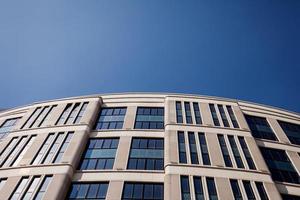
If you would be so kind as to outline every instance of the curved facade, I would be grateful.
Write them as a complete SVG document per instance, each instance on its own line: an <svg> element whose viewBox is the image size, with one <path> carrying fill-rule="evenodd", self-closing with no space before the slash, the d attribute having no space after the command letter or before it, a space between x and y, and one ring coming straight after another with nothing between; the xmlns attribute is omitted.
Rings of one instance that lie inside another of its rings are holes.
<svg viewBox="0 0 300 200"><path fill-rule="evenodd" d="M69 98L37 103L0 112L0 199L105 199L109 200L126 199L164 199L169 200L198 199L300 199L300 114L276 108L235 100L213 97L173 94L129 93L125 94L97 95Z"/></svg>

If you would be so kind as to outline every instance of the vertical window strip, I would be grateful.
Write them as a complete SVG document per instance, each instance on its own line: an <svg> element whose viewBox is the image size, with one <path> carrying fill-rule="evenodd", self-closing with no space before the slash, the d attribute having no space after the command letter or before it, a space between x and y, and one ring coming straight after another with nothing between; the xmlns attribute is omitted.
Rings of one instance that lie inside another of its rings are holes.
<svg viewBox="0 0 300 200"><path fill-rule="evenodd" d="M10 200L18 200L20 197L25 187L26 187L29 180L29 177L22 177L22 179L20 180L18 185L15 190L12 194L10 198Z"/></svg>
<svg viewBox="0 0 300 200"><path fill-rule="evenodd" d="M195 136L193 132L188 132L189 146L190 151L191 163L194 164L199 164L198 157L197 149L196 144Z"/></svg>
<svg viewBox="0 0 300 200"><path fill-rule="evenodd" d="M1 190L4 186L7 181L7 178L0 178L0 192Z"/></svg>
<svg viewBox="0 0 300 200"><path fill-rule="evenodd" d="M181 199L184 200L191 200L190 190L189 181L189 177L187 176L182 176L180 177L181 187Z"/></svg>
<svg viewBox="0 0 300 200"><path fill-rule="evenodd" d="M230 183L233 194L235 200L243 200L241 191L237 180L233 179L230 179Z"/></svg>
<svg viewBox="0 0 300 200"><path fill-rule="evenodd" d="M52 176L46 176L43 181L34 198L32 199L37 200L42 200L45 193L52 179Z"/></svg>
<svg viewBox="0 0 300 200"><path fill-rule="evenodd" d="M213 122L215 126L220 126L220 124L217 114L214 104L209 104L210 112L211 110L211 115L213 119Z"/></svg>
<svg viewBox="0 0 300 200"><path fill-rule="evenodd" d="M50 114L55 107L57 107L57 105L54 105L50 107L50 108L41 121L38 125L38 127L39 127L43 126L47 121L48 123L49 117L50 119Z"/></svg>
<svg viewBox="0 0 300 200"><path fill-rule="evenodd" d="M243 182L242 180L243 184L248 200L254 200L256 199L251 185L250 181L243 180Z"/></svg>
<svg viewBox="0 0 300 200"><path fill-rule="evenodd" d="M228 136L229 141L234 157L238 168L244 168L244 165L241 157L237 146L235 140L233 136Z"/></svg>
<svg viewBox="0 0 300 200"><path fill-rule="evenodd" d="M42 109L41 107L37 107L32 114L28 119L23 125L21 128L22 129L28 128L32 125L36 118L40 113Z"/></svg>
<svg viewBox="0 0 300 200"><path fill-rule="evenodd" d="M185 111L186 121L187 124L192 124L193 123L192 118L190 104L189 102L184 102Z"/></svg>
<svg viewBox="0 0 300 200"><path fill-rule="evenodd" d="M178 133L178 141L179 157L179 163L187 163L186 151L185 144L185 139L184 132L180 131Z"/></svg>
<svg viewBox="0 0 300 200"><path fill-rule="evenodd" d="M41 179L41 177L40 176L36 176L32 178L31 181L24 192L22 199L23 200L27 200L31 199L31 196L32 198L34 192L38 185Z"/></svg>
<svg viewBox="0 0 300 200"><path fill-rule="evenodd" d="M227 167L232 167L232 164L228 149L223 135L218 134L218 138L222 153L226 168Z"/></svg>
<svg viewBox="0 0 300 200"><path fill-rule="evenodd" d="M56 123L56 125L60 125L64 124L68 115L71 110L72 106L72 103L68 103L70 104L67 104L65 108L59 118Z"/></svg>
<svg viewBox="0 0 300 200"><path fill-rule="evenodd" d="M14 148L6 159L2 166L6 167L9 166L10 163L20 150L25 144L27 137L28 136L23 136L18 142L18 143L15 148Z"/></svg>
<svg viewBox="0 0 300 200"><path fill-rule="evenodd" d="M22 159L29 148L30 148L34 141L36 137L36 135L32 135L34 136L31 136L29 140L28 140L26 145L24 146L19 154L15 159L15 160L9 165L13 167L17 166Z"/></svg>
<svg viewBox="0 0 300 200"><path fill-rule="evenodd" d="M255 182L256 187L258 191L259 195L261 199L262 200L269 200L268 196L266 192L262 182Z"/></svg>
<svg viewBox="0 0 300 200"><path fill-rule="evenodd" d="M15 137L11 139L9 143L1 153L0 156L0 166L2 166L2 164L3 160L8 156L15 147L17 143L18 139L18 137Z"/></svg>
<svg viewBox="0 0 300 200"><path fill-rule="evenodd" d="M55 158L53 163L58 163L60 162L62 157L68 146L72 138L72 137L74 134L73 132L69 132L63 143L59 149L57 154Z"/></svg>
<svg viewBox="0 0 300 200"><path fill-rule="evenodd" d="M201 177L198 177L194 176L193 179L194 184L195 196L196 200L205 200L203 189Z"/></svg>
<svg viewBox="0 0 300 200"><path fill-rule="evenodd" d="M80 105L80 103L75 103L68 117L67 118L66 122L64 123L67 124L72 124L75 120L75 118L79 111Z"/></svg>
<svg viewBox="0 0 300 200"><path fill-rule="evenodd" d="M50 109L50 106L45 106L34 120L30 126L28 127L30 128L34 127L38 127L38 126L46 115Z"/></svg>
<svg viewBox="0 0 300 200"><path fill-rule="evenodd" d="M194 102L193 104L194 112L196 123L197 124L202 124L202 119L200 110L199 105L199 103Z"/></svg>
<svg viewBox="0 0 300 200"><path fill-rule="evenodd" d="M40 163L42 159L45 155L48 150L54 139L54 133L50 133L46 139L44 143L39 150L39 151L35 157L32 163L30 164L37 165L35 164L40 164Z"/></svg>
<svg viewBox="0 0 300 200"><path fill-rule="evenodd" d="M89 102L84 102L81 108L80 109L80 110L77 116L76 117L74 122L75 124L80 122L81 119L87 107L88 103Z"/></svg>
<svg viewBox="0 0 300 200"><path fill-rule="evenodd" d="M227 105L226 107L230 117L232 123L234 127L235 128L239 128L239 125L233 111L232 106Z"/></svg>
<svg viewBox="0 0 300 200"><path fill-rule="evenodd" d="M180 101L176 101L176 113L177 123L183 123L182 108L181 102Z"/></svg>
<svg viewBox="0 0 300 200"><path fill-rule="evenodd" d="M222 121L225 127L230 127L229 123L227 119L227 117L225 113L225 111L223 107L224 106L219 104L217 105L221 116Z"/></svg>
<svg viewBox="0 0 300 200"><path fill-rule="evenodd" d="M218 195L216 189L214 178L210 177L206 177L206 181L208 190L209 199L217 200L218 199Z"/></svg>
<svg viewBox="0 0 300 200"><path fill-rule="evenodd" d="M250 152L247 145L245 140L244 137L240 136L238 138L240 144L245 157L248 165L249 169L251 169L255 170L256 168L256 167L253 160Z"/></svg>
<svg viewBox="0 0 300 200"><path fill-rule="evenodd" d="M41 163L42 164L49 164L52 160L59 146L63 140L65 135L63 132L61 132L57 134L56 138L50 148L46 155L46 156Z"/></svg>
<svg viewBox="0 0 300 200"><path fill-rule="evenodd" d="M207 145L206 140L204 133L198 133L200 147L201 151L202 159L204 165L209 165L211 164L210 161L209 153Z"/></svg>

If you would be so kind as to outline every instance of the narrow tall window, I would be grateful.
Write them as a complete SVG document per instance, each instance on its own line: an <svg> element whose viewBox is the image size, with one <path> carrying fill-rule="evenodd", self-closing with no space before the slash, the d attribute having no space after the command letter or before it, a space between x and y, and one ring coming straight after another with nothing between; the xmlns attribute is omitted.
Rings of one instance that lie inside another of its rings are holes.
<svg viewBox="0 0 300 200"><path fill-rule="evenodd" d="M201 152L203 164L206 165L210 165L210 159L207 145L204 133L198 133L199 140Z"/></svg>
<svg viewBox="0 0 300 200"><path fill-rule="evenodd" d="M186 123L191 124L193 123L192 118L190 104L189 102L184 102L185 111L186 119Z"/></svg>
<svg viewBox="0 0 300 200"><path fill-rule="evenodd" d="M57 136L46 155L46 157L42 160L41 164L49 164L52 160L59 146L62 142L64 138L64 136L65 136L63 132L59 132Z"/></svg>
<svg viewBox="0 0 300 200"><path fill-rule="evenodd" d="M199 106L199 104L195 102L193 104L194 112L196 123L197 124L202 124L202 120L200 111Z"/></svg>
<svg viewBox="0 0 300 200"><path fill-rule="evenodd" d="M225 140L223 135L219 135L218 133L218 138L222 153L226 168L227 167L232 167L232 164L228 149L227 148L227 144L226 146Z"/></svg>
<svg viewBox="0 0 300 200"><path fill-rule="evenodd" d="M181 102L180 101L176 101L176 113L177 123L183 123L182 108Z"/></svg>
<svg viewBox="0 0 300 200"><path fill-rule="evenodd" d="M254 200L256 199L251 185L250 181L243 180L242 183L243 181L243 185L245 189L248 200Z"/></svg>
<svg viewBox="0 0 300 200"><path fill-rule="evenodd" d="M7 178L0 178L0 192L1 190L4 186L7 181Z"/></svg>
<svg viewBox="0 0 300 200"><path fill-rule="evenodd" d="M52 176L46 176L43 181L40 187L37 192L35 198L34 196L34 200L42 200L44 195L45 194L49 184L50 184L51 180L52 180Z"/></svg>
<svg viewBox="0 0 300 200"><path fill-rule="evenodd" d="M97 130L102 129L121 129L123 128L123 124L127 108L125 107L117 107L113 108L102 108L99 117L95 126L96 131Z"/></svg>
<svg viewBox="0 0 300 200"><path fill-rule="evenodd" d="M18 137L15 137L11 139L9 143L3 150L0 154L0 166L2 166L2 163L7 156L12 152L15 147L18 141Z"/></svg>
<svg viewBox="0 0 300 200"><path fill-rule="evenodd" d="M118 146L119 140L118 138L105 138L100 139L90 139L88 145L88 147L84 154L83 159L80 165L80 170L84 170L105 169L112 169L114 163L116 152Z"/></svg>
<svg viewBox="0 0 300 200"><path fill-rule="evenodd" d="M285 133L292 144L300 145L300 125L287 122L279 121L278 122L279 124Z"/></svg>
<svg viewBox="0 0 300 200"><path fill-rule="evenodd" d="M185 145L185 141L184 132L180 131L178 133L178 141L179 157L179 163L187 163L186 150Z"/></svg>
<svg viewBox="0 0 300 200"><path fill-rule="evenodd" d="M13 128L20 118L14 118L12 119L7 119L0 127L0 140L6 136Z"/></svg>
<svg viewBox="0 0 300 200"><path fill-rule="evenodd" d="M214 104L209 104L209 106L213 120L215 126L220 126L220 124L217 114L217 112L216 112Z"/></svg>
<svg viewBox="0 0 300 200"><path fill-rule="evenodd" d="M135 121L135 129L164 129L164 108L158 107L138 107Z"/></svg>
<svg viewBox="0 0 300 200"><path fill-rule="evenodd" d="M64 140L64 141L62 145L59 149L58 153L55 158L53 163L58 163L60 162L62 157L68 146L71 140L74 133L73 132L69 132L67 135L67 136Z"/></svg>
<svg viewBox="0 0 300 200"><path fill-rule="evenodd" d="M40 127L44 121L45 121L47 117L54 107L56 107L56 105L52 105L54 106L47 106L43 107L42 111L40 112L38 116L34 119L33 120L32 124L30 124L29 128L36 127Z"/></svg>
<svg viewBox="0 0 300 200"><path fill-rule="evenodd" d="M231 120L234 127L235 128L239 128L239 126L235 116L233 110L231 106L227 105L226 107L229 114Z"/></svg>
<svg viewBox="0 0 300 200"><path fill-rule="evenodd" d="M268 196L266 192L262 182L255 182L255 184L257 188L259 195L261 199L262 200L269 200Z"/></svg>
<svg viewBox="0 0 300 200"><path fill-rule="evenodd" d="M229 142L230 143L233 154L238 168L244 168L244 165L241 157L237 146L235 140L233 136L228 136Z"/></svg>
<svg viewBox="0 0 300 200"><path fill-rule="evenodd" d="M80 108L80 103L75 103L65 123L68 124L70 124L74 122L75 120L76 115L78 112Z"/></svg>
<svg viewBox="0 0 300 200"><path fill-rule="evenodd" d="M33 177L30 184L29 185L22 196L23 196L22 199L31 199L31 196L32 198L34 192L38 185L40 181L41 177L37 176L38 177Z"/></svg>
<svg viewBox="0 0 300 200"><path fill-rule="evenodd" d="M230 182L233 194L235 200L241 200L243 199L242 196L239 186L238 181L233 179L230 179Z"/></svg>
<svg viewBox="0 0 300 200"><path fill-rule="evenodd" d="M10 200L18 200L20 197L23 191L27 185L28 181L29 181L29 177L23 177L20 181L17 187L13 193L12 194L10 198Z"/></svg>
<svg viewBox="0 0 300 200"><path fill-rule="evenodd" d="M40 163L42 158L44 157L48 149L52 143L55 137L55 134L54 133L50 133L47 137L44 143L39 150L37 155L35 157L32 163L31 164L35 165Z"/></svg>
<svg viewBox="0 0 300 200"><path fill-rule="evenodd" d="M191 200L190 189L189 183L189 179L188 176L182 176L180 177L181 181L180 179L181 183L181 199L184 200Z"/></svg>
<svg viewBox="0 0 300 200"><path fill-rule="evenodd" d="M67 199L73 200L78 199L84 199L105 200L106 198L108 183L104 182L84 183L80 182L82 183L73 183L71 186L71 188Z"/></svg>
<svg viewBox="0 0 300 200"><path fill-rule="evenodd" d="M30 128L33 124L35 120L40 114L42 111L42 107L37 107L31 115L23 125L21 128L22 129Z"/></svg>
<svg viewBox="0 0 300 200"><path fill-rule="evenodd" d="M194 176L193 179L194 183L194 187L196 200L205 200L203 189L201 177L198 177Z"/></svg>
<svg viewBox="0 0 300 200"><path fill-rule="evenodd" d="M16 166L17 166L22 159L29 148L30 148L34 141L36 137L35 135L33 136L31 136L29 140L28 140L26 144L22 149L20 153L19 151L19 154L10 165L11 166L15 167Z"/></svg>
<svg viewBox="0 0 300 200"><path fill-rule="evenodd" d="M245 140L244 137L239 136L238 139L242 148L243 152L247 162L249 169L251 169L255 170L256 168L254 163L250 152L247 145Z"/></svg>
<svg viewBox="0 0 300 200"><path fill-rule="evenodd" d="M223 105L218 105L218 107L222 120L223 123L225 127L229 127L230 126L226 116L225 111L223 107Z"/></svg>
<svg viewBox="0 0 300 200"><path fill-rule="evenodd" d="M209 199L213 200L217 200L218 198L218 197L215 184L214 180L215 179L211 177L207 177L206 180L208 191Z"/></svg>
<svg viewBox="0 0 300 200"><path fill-rule="evenodd" d="M60 116L56 123L56 125L60 125L64 124L66 120L68 115L72 108L72 104L70 103L68 104L67 104L64 110Z"/></svg>
<svg viewBox="0 0 300 200"><path fill-rule="evenodd" d="M126 168L131 169L152 170L163 170L164 168L163 164L164 162L164 140L162 139L157 139L139 138L133 138L130 152L129 156L128 167Z"/></svg>
<svg viewBox="0 0 300 200"><path fill-rule="evenodd" d="M43 114L45 115L41 117L40 121L37 125L37 127L40 127L45 125L47 121L48 123L50 116L50 115L52 111L56 106L57 108L57 105L54 105L52 106L47 110L48 111Z"/></svg>
<svg viewBox="0 0 300 200"><path fill-rule="evenodd" d="M164 198L164 191L163 184L157 183L135 183L125 182L123 189L122 196L122 200L130 200L134 199L141 200L163 200Z"/></svg>
<svg viewBox="0 0 300 200"><path fill-rule="evenodd" d="M196 145L195 136L193 132L188 132L189 145L190 151L191 163L194 164L199 164L198 157L197 149Z"/></svg>
<svg viewBox="0 0 300 200"><path fill-rule="evenodd" d="M75 119L74 123L77 124L75 123L79 123L87 107L88 103L89 102L84 102L81 107L79 112Z"/></svg>

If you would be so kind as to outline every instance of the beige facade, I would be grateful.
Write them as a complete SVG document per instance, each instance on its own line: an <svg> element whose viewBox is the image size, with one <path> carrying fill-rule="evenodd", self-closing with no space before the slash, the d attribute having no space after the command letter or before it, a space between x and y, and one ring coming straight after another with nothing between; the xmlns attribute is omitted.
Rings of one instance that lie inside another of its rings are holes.
<svg viewBox="0 0 300 200"><path fill-rule="evenodd" d="M27 199L35 199L37 194L41 191L43 181L47 177L52 177L42 196L43 199L64 199L68 197L70 189L72 183L92 183L103 182L108 183L106 199L113 200L122 199L124 183L160 183L164 185L164 200L182 200L182 192L181 177L188 177L190 199L197 199L194 177L201 177L204 199L209 199L210 194L206 177L213 178L215 185L218 199L230 200L234 198L230 180L236 180L239 186L240 194L244 200L249 198L243 181L249 181L256 199L260 199L261 195L259 190L256 186L257 181L262 184L269 199L282 199L281 194L300 196L300 184L273 180L271 173L260 150L261 147L284 150L299 177L300 171L300 146L292 143L277 121L283 121L300 125L300 114L262 105L229 99L213 97L175 94L127 93L124 94L98 95L61 99L37 103L0 112L0 130L7 119L19 118L17 122L7 135L0 140L0 199L10 199L15 195L22 180L28 178L28 182L16 199L22 199L32 189L32 195ZM132 138L159 138L164 139L163 170L152 170L128 169L129 156L132 142ZM92 170L79 170L88 141L93 138L118 138L119 142L116 151L112 169ZM135 128L138 107L157 107L164 108L164 129L139 129ZM116 107L126 107L126 113L123 122L123 128L115 129L94 129L102 108L113 108ZM252 133L244 115L258 116L266 119L278 141L255 138ZM226 167L218 136L223 135L228 152L228 157L232 163L232 167ZM180 161L180 155L178 136L179 131L184 135L186 163ZM198 133L204 133L210 164L204 164L203 151ZM246 156L239 141L241 137L245 140L250 155L256 168L251 170ZM182 123L178 123L176 107L176 102L181 102L182 114ZM193 103L198 103L202 124L197 124L195 110ZM215 107L216 115L220 125L216 127L210 108L211 104ZM234 128L234 123L226 106L230 106L239 126ZM198 164L192 164L191 148L195 148ZM189 139L189 132L195 136L195 145L191 146ZM235 154L237 150L244 167L240 168ZM39 181L35 188L29 188L35 177ZM45 147L43 155L43 147L50 141L49 137L53 137L51 146ZM230 141L231 137L236 143L236 151ZM185 106L185 102L190 105L190 113ZM187 122L188 115L190 115L192 124ZM223 105L224 113L220 111L219 105ZM65 117L65 121L61 125L59 120ZM74 122L83 110L79 120ZM57 161L59 153L61 153L59 161ZM29 143L32 136L33 143ZM53 147L57 142L57 148ZM42 159L38 160L40 154Z"/></svg>

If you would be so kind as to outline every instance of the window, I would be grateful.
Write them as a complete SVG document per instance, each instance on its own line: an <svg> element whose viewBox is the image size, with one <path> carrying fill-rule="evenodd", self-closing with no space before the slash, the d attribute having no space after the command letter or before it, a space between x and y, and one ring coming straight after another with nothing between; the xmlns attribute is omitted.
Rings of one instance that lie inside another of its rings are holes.
<svg viewBox="0 0 300 200"><path fill-rule="evenodd" d="M223 107L223 105L218 105L218 107L222 120L225 127L230 127L229 123L226 116L225 111Z"/></svg>
<svg viewBox="0 0 300 200"><path fill-rule="evenodd" d="M37 107L28 119L21 128L22 129L38 127L42 126L47 120L48 122L49 116L51 112L57 105L52 105L54 106Z"/></svg>
<svg viewBox="0 0 300 200"><path fill-rule="evenodd" d="M6 136L13 128L16 124L20 118L15 118L11 119L7 119L0 127L0 140Z"/></svg>
<svg viewBox="0 0 300 200"><path fill-rule="evenodd" d="M179 157L179 163L187 163L186 153L185 142L184 132L180 131L178 133L178 141Z"/></svg>
<svg viewBox="0 0 300 200"><path fill-rule="evenodd" d="M204 133L198 133L199 140L201 152L203 164L206 165L210 165L210 159L208 150L205 137Z"/></svg>
<svg viewBox="0 0 300 200"><path fill-rule="evenodd" d="M250 181L243 180L243 182L242 180L243 184L248 200L254 200L256 199L251 185Z"/></svg>
<svg viewBox="0 0 300 200"><path fill-rule="evenodd" d="M226 167L232 167L232 164L228 149L227 148L227 144L226 146L225 140L223 135L219 135L218 133L218 138L219 142L223 157L225 164Z"/></svg>
<svg viewBox="0 0 300 200"><path fill-rule="evenodd" d="M85 170L106 169L112 169L113 167L116 151L118 146L119 140L118 138L103 138L99 139L90 139L88 145L88 147L84 154L83 159L80 166L80 170Z"/></svg>
<svg viewBox="0 0 300 200"><path fill-rule="evenodd" d="M215 185L214 178L210 177L207 177L206 180L208 191L209 199L212 200L217 200L218 198L218 197Z"/></svg>
<svg viewBox="0 0 300 200"><path fill-rule="evenodd" d="M1 167L4 160L8 155L9 154L10 154L13 149L13 147L14 149L18 141L18 137L13 137L15 138L12 138L8 144L3 150L0 154L0 165Z"/></svg>
<svg viewBox="0 0 300 200"><path fill-rule="evenodd" d="M185 110L186 119L186 123L191 124L193 123L192 118L190 104L189 102L184 102Z"/></svg>
<svg viewBox="0 0 300 200"><path fill-rule="evenodd" d="M265 190L262 182L255 182L255 184L257 188L259 195L261 199L262 200L268 200L269 199L267 194Z"/></svg>
<svg viewBox="0 0 300 200"><path fill-rule="evenodd" d="M143 200L149 199L147 200L163 200L164 198L164 191L163 184L157 183L135 183L125 182L123 189L122 198L122 200L130 200L134 199Z"/></svg>
<svg viewBox="0 0 300 200"><path fill-rule="evenodd" d="M81 183L74 183L71 185L71 189L70 191L67 199L71 199L69 200L76 199L90 199L105 200L108 186L108 183L97 182L93 183L83 183L79 182Z"/></svg>
<svg viewBox="0 0 300 200"><path fill-rule="evenodd" d="M22 159L29 148L30 148L34 141L36 137L35 135L33 136L31 136L24 147L22 149L20 153L19 151L19 154L10 165L10 166L14 166L13 167L17 166Z"/></svg>
<svg viewBox="0 0 300 200"><path fill-rule="evenodd" d="M56 123L56 125L70 124L79 123L81 119L88 104L88 102L85 102L81 103L77 103L73 104L71 103L67 104L64 110L60 116Z"/></svg>
<svg viewBox="0 0 300 200"><path fill-rule="evenodd" d="M22 192L27 185L28 181L29 181L29 177L23 177L19 183L17 187L10 198L10 200L16 200L20 198Z"/></svg>
<svg viewBox="0 0 300 200"><path fill-rule="evenodd" d="M198 177L194 176L193 179L194 183L194 187L196 200L205 200L203 189L201 177Z"/></svg>
<svg viewBox="0 0 300 200"><path fill-rule="evenodd" d="M88 103L89 102L84 102L81 107L80 110L77 115L74 122L75 124L80 122L81 119L87 107Z"/></svg>
<svg viewBox="0 0 300 200"><path fill-rule="evenodd" d="M72 108L72 104L70 103L68 104L67 104L63 112L60 116L57 122L56 121L56 125L60 125L64 124L66 120L68 115Z"/></svg>
<svg viewBox="0 0 300 200"><path fill-rule="evenodd" d="M128 164L128 169L132 169L151 170L163 170L164 168L164 141L163 139L159 139L137 138L133 138L132 141Z"/></svg>
<svg viewBox="0 0 300 200"><path fill-rule="evenodd" d="M239 128L239 126L235 116L233 110L231 106L227 105L226 107L229 114L231 120L234 127L235 128Z"/></svg>
<svg viewBox="0 0 300 200"><path fill-rule="evenodd" d="M164 108L156 107L138 107L137 110L136 118L135 123L135 129L164 129Z"/></svg>
<svg viewBox="0 0 300 200"><path fill-rule="evenodd" d="M287 194L281 194L282 199L285 200L300 200L300 196L296 196Z"/></svg>
<svg viewBox="0 0 300 200"><path fill-rule="evenodd" d="M52 179L52 176L46 176L43 181L43 182L37 192L36 197L35 195L34 200L42 200L45 193Z"/></svg>
<svg viewBox="0 0 300 200"><path fill-rule="evenodd" d="M250 128L252 134L255 138L259 138L271 140L277 141L277 139L270 127L266 119L261 117L246 115L245 116L246 120Z"/></svg>
<svg viewBox="0 0 300 200"><path fill-rule="evenodd" d="M199 106L199 104L194 102L193 104L194 112L195 116L196 124L202 124L202 120L200 111Z"/></svg>
<svg viewBox="0 0 300 200"><path fill-rule="evenodd" d="M188 132L189 145L190 151L191 163L194 164L199 164L198 157L197 149L196 145L195 136L193 132Z"/></svg>
<svg viewBox="0 0 300 200"><path fill-rule="evenodd" d="M180 177L181 185L181 199L184 200L191 200L190 190L189 181L189 177L187 176L182 176Z"/></svg>
<svg viewBox="0 0 300 200"><path fill-rule="evenodd" d="M44 143L40 148L37 154L31 164L33 165L40 164L59 163L61 159L63 154L66 150L74 133L75 132L70 132L66 133L62 132L60 132L56 134L54 133L50 133L46 139Z"/></svg>
<svg viewBox="0 0 300 200"><path fill-rule="evenodd" d="M243 199L242 196L238 183L238 181L233 179L230 179L230 182L233 194L235 200L241 200Z"/></svg>
<svg viewBox="0 0 300 200"><path fill-rule="evenodd" d="M260 147L260 149L265 160L271 173L273 180L278 181L292 183L300 184L300 178L288 157L285 151L277 149L275 149Z"/></svg>
<svg viewBox="0 0 300 200"><path fill-rule="evenodd" d="M213 120L215 126L220 126L219 120L217 114L216 110L215 109L214 104L209 104L209 106Z"/></svg>
<svg viewBox="0 0 300 200"><path fill-rule="evenodd" d="M66 125L67 124L73 123L74 119L75 119L76 115L78 112L80 107L80 103L75 103L72 109L72 110L69 115L66 121Z"/></svg>
<svg viewBox="0 0 300 200"><path fill-rule="evenodd" d="M296 124L293 124L288 122L278 121L278 122L285 133L289 139L292 144L300 145L300 125Z"/></svg>
<svg viewBox="0 0 300 200"><path fill-rule="evenodd" d="M0 192L1 190L4 186L7 181L7 179L5 178L0 178Z"/></svg>
<svg viewBox="0 0 300 200"><path fill-rule="evenodd" d="M181 102L177 101L176 102L176 113L177 123L183 123L182 108Z"/></svg>
<svg viewBox="0 0 300 200"><path fill-rule="evenodd" d="M239 151L234 138L233 136L228 136L229 142L230 143L233 154L238 168L244 168L244 165L241 158Z"/></svg>
<svg viewBox="0 0 300 200"><path fill-rule="evenodd" d="M238 139L240 144L245 157L249 168L254 170L256 169L255 165L251 156L251 154L249 150L245 141L244 137L239 136Z"/></svg>
<svg viewBox="0 0 300 200"><path fill-rule="evenodd" d="M123 124L127 108L123 107L118 107L114 108L102 108L100 115L96 124L95 127L96 130L103 129L121 129L123 128Z"/></svg>

